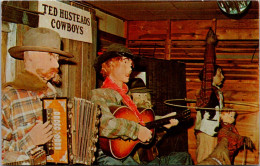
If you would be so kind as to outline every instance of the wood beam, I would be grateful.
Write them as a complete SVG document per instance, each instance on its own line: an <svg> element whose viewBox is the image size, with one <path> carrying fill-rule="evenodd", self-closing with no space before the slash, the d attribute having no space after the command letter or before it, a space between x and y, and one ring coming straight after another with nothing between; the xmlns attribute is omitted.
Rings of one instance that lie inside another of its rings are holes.
<svg viewBox="0 0 260 166"><path fill-rule="evenodd" d="M26 9L20 8L14 6L10 6L8 5L2 4L2 20L5 21L10 22L27 25L31 27L38 27L39 18L39 14L44 14L39 12L31 11Z"/></svg>

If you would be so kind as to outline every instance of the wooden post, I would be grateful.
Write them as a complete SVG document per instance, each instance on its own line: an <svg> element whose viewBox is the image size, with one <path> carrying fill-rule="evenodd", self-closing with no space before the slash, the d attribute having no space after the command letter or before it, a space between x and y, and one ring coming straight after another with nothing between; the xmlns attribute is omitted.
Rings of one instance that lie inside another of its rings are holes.
<svg viewBox="0 0 260 166"><path fill-rule="evenodd" d="M7 53L8 55L6 57L6 74L5 72L6 82L8 82L13 81L15 78L15 70L16 72L15 67L16 69L15 62L16 60L9 55L9 53ZM17 24L11 23L9 23L11 32L9 33L8 34L8 38L6 42L7 42L7 50L12 47L15 46L16 46L16 40Z"/></svg>
<svg viewBox="0 0 260 166"><path fill-rule="evenodd" d="M10 28L8 23L3 21L2 24L2 38L1 49L2 47L1 52L1 78L2 84L5 83L6 83L6 66L7 50L7 44L8 34L10 31L11 33Z"/></svg>
<svg viewBox="0 0 260 166"><path fill-rule="evenodd" d="M166 21L168 22L168 27L166 35L165 44L165 58L166 60L170 60L171 58L171 36L170 38L171 34L170 36L171 32L171 21L170 20Z"/></svg>

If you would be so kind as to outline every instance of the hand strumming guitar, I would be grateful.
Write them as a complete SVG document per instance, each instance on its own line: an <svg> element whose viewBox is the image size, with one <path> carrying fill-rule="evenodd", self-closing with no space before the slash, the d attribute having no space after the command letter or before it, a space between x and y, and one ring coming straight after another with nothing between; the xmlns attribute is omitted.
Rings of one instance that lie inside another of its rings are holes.
<svg viewBox="0 0 260 166"><path fill-rule="evenodd" d="M40 145L44 144L49 141L53 138L52 125L50 125L50 121L48 121L44 123L40 122L36 122L39 123L35 125L29 133L30 136L32 140L34 145Z"/></svg>
<svg viewBox="0 0 260 166"><path fill-rule="evenodd" d="M138 139L142 142L148 142L152 137L152 132L147 128L143 126L141 126L139 130L138 137Z"/></svg>

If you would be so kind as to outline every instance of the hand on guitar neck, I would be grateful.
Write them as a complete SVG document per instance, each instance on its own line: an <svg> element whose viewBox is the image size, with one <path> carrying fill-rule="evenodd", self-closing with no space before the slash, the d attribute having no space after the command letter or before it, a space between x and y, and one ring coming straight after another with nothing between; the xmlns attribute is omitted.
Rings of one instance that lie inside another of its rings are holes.
<svg viewBox="0 0 260 166"><path fill-rule="evenodd" d="M138 134L138 139L142 142L148 142L153 138L152 131L150 130L146 127L141 126ZM168 129L174 126L178 125L179 121L176 119L170 119L168 124L163 125L163 127L167 128ZM154 119L160 120L158 119L163 119L168 117L172 117L176 115L176 112L171 112L173 113L170 113L164 116L155 116L157 117Z"/></svg>
<svg viewBox="0 0 260 166"><path fill-rule="evenodd" d="M166 124L162 126L168 129L174 126L177 126L179 122L178 120L173 118L174 119L170 119L169 122L169 124ZM156 121L157 120L162 119L169 117L174 117L176 114L176 112L173 112L166 115L162 116L155 116Z"/></svg>
<svg viewBox="0 0 260 166"><path fill-rule="evenodd" d="M141 126L138 134L138 139L142 142L148 142L153 138L152 131L150 130L146 127ZM178 120L173 118L174 119L170 119L168 124L163 125L163 127L167 128L168 129L174 126L178 125L179 121ZM170 117L174 117L176 114L176 112L171 112L173 113L170 113L164 116L156 116L155 120L164 119Z"/></svg>

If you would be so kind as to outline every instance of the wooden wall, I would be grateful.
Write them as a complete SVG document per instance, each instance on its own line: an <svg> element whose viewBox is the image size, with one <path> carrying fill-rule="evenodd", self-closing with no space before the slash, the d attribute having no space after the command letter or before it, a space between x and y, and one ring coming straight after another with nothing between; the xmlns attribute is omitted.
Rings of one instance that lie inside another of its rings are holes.
<svg viewBox="0 0 260 166"><path fill-rule="evenodd" d="M236 20L228 19L218 20L215 19L211 20L173 20L151 21L128 21L127 26L127 44L134 54L141 56L168 60L173 59L186 63L186 95L188 99L196 99L196 93L198 93L201 84L198 78L198 72L202 69L206 35L210 27L214 30L219 41L216 47L217 63L222 66L225 74L225 83L223 89L225 101L245 103L251 103L258 104L259 98L259 35L259 19L254 19ZM258 107L252 107L230 104L225 106L227 106L239 109L244 109L248 111L247 113L239 113L236 122L236 126L240 134L251 138L255 144L257 148L254 152L247 151L247 156L246 160L247 164L259 164L259 124ZM194 124L188 131L188 137L189 151L195 164L197 163L195 158L196 142L194 134ZM235 159L235 164L241 164L243 159L243 151L241 151ZM196 111L192 108L192 118L195 119L196 115Z"/></svg>
<svg viewBox="0 0 260 166"><path fill-rule="evenodd" d="M97 24L95 15L90 9L92 20L92 30L93 44L89 43L73 40L62 38L64 51L70 52L75 56L71 60L77 63L64 64L60 64L62 83L61 87L57 88L60 95L64 97L69 97L71 98L76 97L90 99L90 91L96 87L96 74L93 66L96 55L97 35ZM23 69L23 61L19 60L15 60L11 58L7 51L10 47L11 43L18 46L22 45L23 37L24 33L28 30L33 27L38 27L33 25L30 21L35 21L29 18L27 24L20 22L18 12L15 13L10 11L9 8L3 8L3 5L1 9L5 9L5 17L2 18L2 24L6 27L2 29L2 45L1 54L2 52L1 61L1 72L2 84L8 81L12 81L16 74ZM3 3L6 5L28 10L37 11L37 1L9 1ZM84 10L89 10L89 9L79 5L73 3L67 2L69 4L75 6ZM11 65L11 67L6 67ZM17 10L16 8L13 10ZM18 19L11 19L16 18Z"/></svg>

